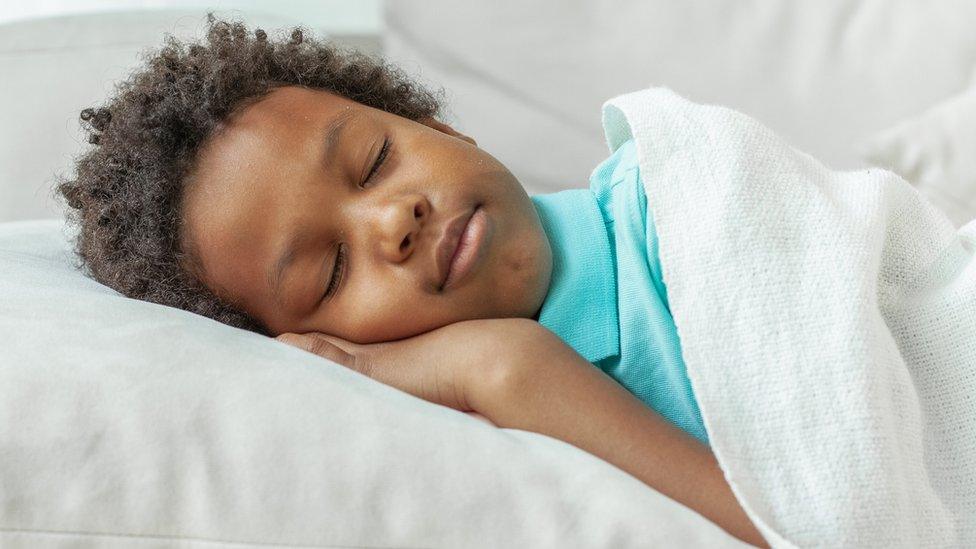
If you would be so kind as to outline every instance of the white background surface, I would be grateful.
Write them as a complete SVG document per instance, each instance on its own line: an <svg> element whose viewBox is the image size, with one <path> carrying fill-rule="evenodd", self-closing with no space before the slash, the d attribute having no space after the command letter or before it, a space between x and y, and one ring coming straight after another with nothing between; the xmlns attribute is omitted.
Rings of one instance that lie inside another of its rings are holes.
<svg viewBox="0 0 976 549"><path fill-rule="evenodd" d="M262 12L299 20L305 25L325 32L339 34L379 34L382 25L380 0L162 0L13 0L0 4L0 23L43 17L60 16L73 14L106 13L121 11L171 9L192 10L197 9L236 10L254 13Z"/></svg>
<svg viewBox="0 0 976 549"><path fill-rule="evenodd" d="M957 0L934 2L886 0L796 2L792 0L586 1L543 0L501 5L489 1L413 0L354 2L176 2L177 11L151 9L134 18L115 9L139 3L95 1L70 2L81 16L23 20L27 13L51 13L66 2L4 3L8 24L0 24L0 105L6 105L5 122L0 128L0 221L61 216L50 194L56 175L71 173L72 159L84 146L76 115L81 109L99 104L111 93L113 84L137 64L140 49L160 46L162 33L201 30L205 5L242 10L230 12L269 29L298 23L334 34L379 32L387 56L435 88L443 86L449 98L445 120L471 136L512 170L532 194L585 186L592 169L607 155L599 127L599 106L612 96L653 85L666 85L692 100L728 105L762 120L798 148L841 170L867 166L857 153L860 143L962 91L976 64L976 2Z"/></svg>
<svg viewBox="0 0 976 549"><path fill-rule="evenodd" d="M451 0L402 0L386 3L385 51L396 61L448 91L457 124L513 171L531 192L551 192L566 187L584 187L593 168L608 154L600 129L600 105L610 97L654 85L666 86L695 101L729 106L753 116L785 137L793 146L840 170L867 167L857 152L857 143L965 89L976 62L976 3L969 0L921 2L910 0L821 0L809 2L790 0L586 1L538 0L503 9L488 1L456 3Z"/></svg>

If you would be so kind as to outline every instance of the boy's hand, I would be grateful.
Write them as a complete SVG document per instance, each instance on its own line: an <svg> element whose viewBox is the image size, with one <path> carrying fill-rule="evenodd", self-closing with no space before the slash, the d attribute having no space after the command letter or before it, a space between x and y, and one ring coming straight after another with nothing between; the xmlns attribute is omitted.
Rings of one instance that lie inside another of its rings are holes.
<svg viewBox="0 0 976 549"><path fill-rule="evenodd" d="M736 499L710 449L680 430L534 320L522 319L489 319L459 322L411 338L387 343L359 345L321 334L281 334L277 339L320 355L361 372L373 378L430 401L464 411L476 410L500 427L536 432L567 442L622 469L654 489L705 516L735 536L753 545L768 546Z"/></svg>
<svg viewBox="0 0 976 549"><path fill-rule="evenodd" d="M279 335L276 339L326 358L389 385L431 402L466 412L474 411L483 399L500 397L520 357L531 356L542 349L533 349L542 325L527 319L480 319L455 323L415 336L397 341L369 344L356 344L336 337L315 332L301 334L287 333ZM471 415L490 421L479 414Z"/></svg>

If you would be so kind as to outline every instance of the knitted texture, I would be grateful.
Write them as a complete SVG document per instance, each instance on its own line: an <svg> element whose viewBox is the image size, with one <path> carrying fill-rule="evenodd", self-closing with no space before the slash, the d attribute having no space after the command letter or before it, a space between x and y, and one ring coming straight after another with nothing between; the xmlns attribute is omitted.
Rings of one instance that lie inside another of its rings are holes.
<svg viewBox="0 0 976 549"><path fill-rule="evenodd" d="M653 88L613 98L603 105L604 129L611 150L633 136L637 143L642 179L657 228L663 276L689 376L714 451L738 499L769 542L778 547L976 547L976 261L976 221L958 229L899 176L885 170L832 171L807 154L801 153L756 120L730 109L693 103L664 88Z"/></svg>

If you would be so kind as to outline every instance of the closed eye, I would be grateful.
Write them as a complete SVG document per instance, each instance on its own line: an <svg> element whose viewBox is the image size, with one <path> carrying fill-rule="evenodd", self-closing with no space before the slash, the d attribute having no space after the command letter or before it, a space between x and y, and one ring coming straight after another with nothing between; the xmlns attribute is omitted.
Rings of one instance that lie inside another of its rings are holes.
<svg viewBox="0 0 976 549"><path fill-rule="evenodd" d="M360 187L366 186L364 185L369 182L372 177L380 168L386 159L390 148L390 142L388 138L385 138L379 154L373 166L363 182Z"/></svg>
<svg viewBox="0 0 976 549"><path fill-rule="evenodd" d="M342 280L346 263L346 257L345 246L340 244L336 257L336 259L330 280L324 295L323 300L328 298L334 294Z"/></svg>
<svg viewBox="0 0 976 549"><path fill-rule="evenodd" d="M329 284L326 288L325 293L322 297L323 300L327 299L337 292L342 281L347 261L346 254L346 247L340 244L335 264L332 268L332 275L329 279ZM376 156L376 160L373 165L362 184L360 188L366 185L373 176L383 165L390 151L390 142L389 138L383 138L383 145L380 149L380 153Z"/></svg>
<svg viewBox="0 0 976 549"><path fill-rule="evenodd" d="M336 259L329 282L322 300L327 299L335 294L343 280L345 268L348 261L345 245L340 244ZM365 186L380 168L388 156L391 144L389 138L384 138L384 142L378 155L369 173L360 187Z"/></svg>

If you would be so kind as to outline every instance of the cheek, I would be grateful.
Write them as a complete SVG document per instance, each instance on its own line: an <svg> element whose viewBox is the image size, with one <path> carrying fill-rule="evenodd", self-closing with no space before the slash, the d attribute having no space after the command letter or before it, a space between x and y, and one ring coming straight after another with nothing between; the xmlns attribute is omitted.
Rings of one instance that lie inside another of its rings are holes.
<svg viewBox="0 0 976 549"><path fill-rule="evenodd" d="M431 326L431 303L415 288L415 284L401 283L393 279L379 280L375 277L369 280L356 282L355 286L347 286L341 309L333 311L331 324L335 335L357 343L373 343L400 339L428 331L436 326Z"/></svg>
<svg viewBox="0 0 976 549"><path fill-rule="evenodd" d="M545 235L532 232L524 232L519 237L508 241L501 251L495 270L490 278L492 286L488 293L498 297L493 306L501 316L511 316L530 317L537 311L547 293L551 274L551 252Z"/></svg>
<svg viewBox="0 0 976 549"><path fill-rule="evenodd" d="M520 289L528 289L536 284L542 270L544 255L535 239L523 237L516 239L503 250L502 257L499 264L501 271L495 280L508 281L512 290Z"/></svg>

